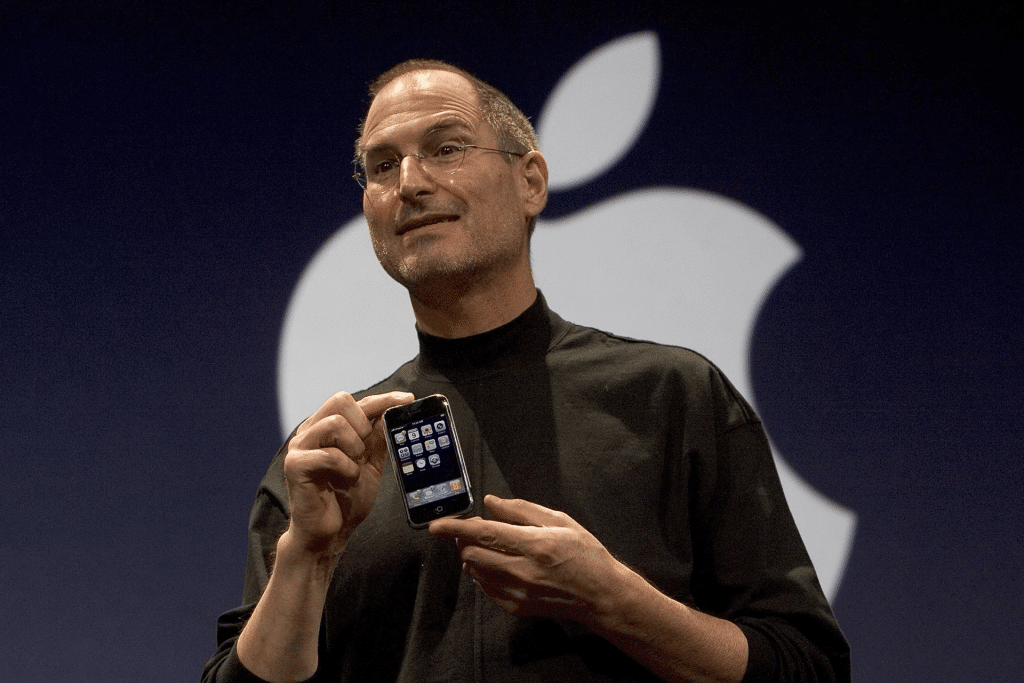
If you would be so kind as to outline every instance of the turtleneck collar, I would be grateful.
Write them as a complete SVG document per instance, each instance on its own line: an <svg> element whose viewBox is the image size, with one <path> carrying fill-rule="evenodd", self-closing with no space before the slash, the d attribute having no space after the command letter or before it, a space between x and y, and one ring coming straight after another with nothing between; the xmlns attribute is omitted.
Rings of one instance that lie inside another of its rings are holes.
<svg viewBox="0 0 1024 683"><path fill-rule="evenodd" d="M479 379L512 367L541 360L555 340L562 336L567 329L567 323L549 309L539 289L535 302L515 319L502 326L480 334L462 338L450 339L430 335L417 328L420 350L417 362L418 369L423 375L443 378L455 382Z"/></svg>

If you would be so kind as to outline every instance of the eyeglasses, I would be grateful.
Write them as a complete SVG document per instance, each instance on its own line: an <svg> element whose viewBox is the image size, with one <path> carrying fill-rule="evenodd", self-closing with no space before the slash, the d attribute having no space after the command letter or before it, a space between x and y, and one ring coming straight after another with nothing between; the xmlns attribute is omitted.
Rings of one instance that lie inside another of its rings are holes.
<svg viewBox="0 0 1024 683"><path fill-rule="evenodd" d="M472 148L477 150L507 154L518 157L523 157L527 153L483 147L478 145L450 141L440 144L430 153L415 153L404 155L376 157L372 155L365 160L363 164L354 163L355 171L352 177L365 192L374 193L382 193L388 191L397 183L402 163L405 157L410 156L418 159L423 169L434 177L444 173L454 173L461 168L468 149Z"/></svg>

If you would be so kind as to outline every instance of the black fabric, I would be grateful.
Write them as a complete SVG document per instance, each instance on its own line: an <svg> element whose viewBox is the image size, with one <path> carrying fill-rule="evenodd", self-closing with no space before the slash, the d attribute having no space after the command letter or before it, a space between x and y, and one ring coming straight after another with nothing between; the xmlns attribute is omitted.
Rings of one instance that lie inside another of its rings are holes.
<svg viewBox="0 0 1024 683"><path fill-rule="evenodd" d="M420 334L421 353L386 380L359 395L403 388L419 396L443 392L451 403L480 515L484 493L523 498L567 513L595 535L618 558L674 599L739 624L751 647L746 681L849 681L849 650L822 592L787 507L760 420L715 366L693 351L623 338L568 323L550 311L541 296L529 310L506 326L472 338L449 340ZM337 568L325 610L318 681L643 681L655 678L623 654L575 622L509 616L492 604L464 577L454 543L407 527L393 474L384 477L376 506L352 538ZM282 473L283 446L261 484L251 518L250 553L243 607L221 617L218 652L208 665L204 681L244 681L232 648L242 623L265 586L277 538L287 525L287 495Z"/></svg>

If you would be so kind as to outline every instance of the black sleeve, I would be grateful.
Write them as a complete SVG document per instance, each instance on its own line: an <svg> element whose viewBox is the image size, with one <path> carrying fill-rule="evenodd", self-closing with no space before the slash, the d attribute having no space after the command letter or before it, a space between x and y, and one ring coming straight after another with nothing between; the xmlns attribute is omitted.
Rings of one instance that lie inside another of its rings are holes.
<svg viewBox="0 0 1024 683"><path fill-rule="evenodd" d="M789 509L763 427L749 406L722 377L728 419L718 423L720 427L709 468L712 484L703 509L698 512L698 531L695 535L695 595L707 596L707 605L700 606L737 624L748 640L749 656L744 683L850 683L849 647L825 597Z"/></svg>
<svg viewBox="0 0 1024 683"><path fill-rule="evenodd" d="M217 620L217 635L218 648L205 667L202 678L202 683L264 683L260 679L247 670L238 659L234 644L266 587L273 564L277 541L288 525L287 490L283 474L283 461L287 446L287 441L277 454L261 483L250 515L249 526L249 547L242 606L224 613Z"/></svg>

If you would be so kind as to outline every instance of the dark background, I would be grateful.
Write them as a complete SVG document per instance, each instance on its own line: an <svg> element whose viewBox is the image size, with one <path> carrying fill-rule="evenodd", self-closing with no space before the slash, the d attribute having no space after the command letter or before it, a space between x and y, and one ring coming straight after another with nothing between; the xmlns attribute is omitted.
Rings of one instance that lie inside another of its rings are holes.
<svg viewBox="0 0 1024 683"><path fill-rule="evenodd" d="M655 184L707 189L738 200L773 219L802 246L804 258L775 288L755 329L752 372L757 401L782 452L811 484L859 514L853 552L834 606L853 648L856 681L1017 681L1024 669L1022 511L1022 259L1021 88L1022 14L1016 3L777 4L744 9L636 2L558 9L544 3L507 10L450 4L252 4L100 3L0 3L0 343L2 458L0 473L0 663L7 681L193 681L214 647L214 617L240 601L247 515L256 485L279 442L275 381L279 331L291 291L316 248L360 210L360 195L349 177L352 136L372 76L411 55L448 58L496 84L534 118L559 77L588 51L629 32L654 29L661 43L663 72L655 113L635 148L598 183L551 197L551 218L624 190Z"/></svg>

